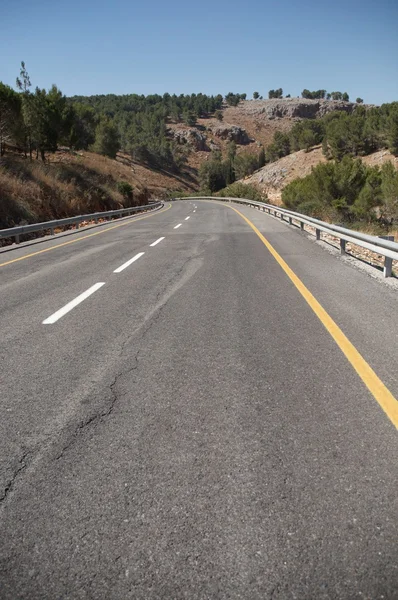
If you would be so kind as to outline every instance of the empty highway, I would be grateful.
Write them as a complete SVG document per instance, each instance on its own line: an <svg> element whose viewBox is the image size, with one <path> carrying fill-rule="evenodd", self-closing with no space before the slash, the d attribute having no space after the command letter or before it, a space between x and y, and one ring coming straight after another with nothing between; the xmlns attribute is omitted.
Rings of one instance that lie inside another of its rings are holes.
<svg viewBox="0 0 398 600"><path fill-rule="evenodd" d="M0 599L116 599L381 599L398 598L398 407L398 292L329 253L294 228L247 207L191 199L167 204L159 211L0 253Z"/></svg>

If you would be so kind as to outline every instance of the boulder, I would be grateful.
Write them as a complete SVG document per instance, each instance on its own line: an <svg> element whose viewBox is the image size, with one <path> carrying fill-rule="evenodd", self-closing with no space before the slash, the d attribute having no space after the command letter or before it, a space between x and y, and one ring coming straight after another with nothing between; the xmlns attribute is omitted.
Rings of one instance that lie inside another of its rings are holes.
<svg viewBox="0 0 398 600"><path fill-rule="evenodd" d="M223 125L215 126L211 128L212 131L215 136L225 140L234 141L236 144L243 145L247 144L253 141L249 137L245 129L235 125L229 125L225 124Z"/></svg>
<svg viewBox="0 0 398 600"><path fill-rule="evenodd" d="M195 150L200 151L209 151L206 140L206 136L195 128L173 129L168 129L168 134L179 144L187 144L194 148Z"/></svg>
<svg viewBox="0 0 398 600"><path fill-rule="evenodd" d="M213 151L218 151L220 150L220 146L216 143L215 144L214 140L210 140L209 145L210 150Z"/></svg>

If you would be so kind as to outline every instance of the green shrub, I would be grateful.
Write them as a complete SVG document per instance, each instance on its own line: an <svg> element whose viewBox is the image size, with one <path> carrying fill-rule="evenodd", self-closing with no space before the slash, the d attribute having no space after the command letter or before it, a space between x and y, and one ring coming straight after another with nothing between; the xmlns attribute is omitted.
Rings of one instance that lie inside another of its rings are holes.
<svg viewBox="0 0 398 600"><path fill-rule="evenodd" d="M360 159L354 159L345 155L340 162L331 162L317 165L307 177L294 180L283 189L282 194L283 203L287 208L310 215L321 218L341 221L347 223L358 221L372 223L376 222L388 228L398 220L398 172L390 161L381 167L367 167Z"/></svg>
<svg viewBox="0 0 398 600"><path fill-rule="evenodd" d="M128 199L132 199L133 197L133 187L127 182L125 181L121 181L117 183L117 187L118 191L122 194L124 198Z"/></svg>
<svg viewBox="0 0 398 600"><path fill-rule="evenodd" d="M249 184L247 185L240 182L236 182L221 190L217 195L221 197L227 197L246 198L251 200L262 201L263 199L259 190L254 186Z"/></svg>
<svg viewBox="0 0 398 600"><path fill-rule="evenodd" d="M325 208L321 202L316 200L310 200L300 203L297 208L297 212L316 218L323 219L325 214Z"/></svg>

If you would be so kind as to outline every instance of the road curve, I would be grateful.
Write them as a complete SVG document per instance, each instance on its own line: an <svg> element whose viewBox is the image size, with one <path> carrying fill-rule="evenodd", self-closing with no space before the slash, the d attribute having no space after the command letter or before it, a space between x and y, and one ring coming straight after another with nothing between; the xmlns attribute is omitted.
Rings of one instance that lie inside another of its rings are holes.
<svg viewBox="0 0 398 600"><path fill-rule="evenodd" d="M397 439L392 403L384 409L326 327L274 257L279 256L339 328L393 399L398 397L398 329L395 292L310 242L303 234L266 215L244 208L194 200L177 202L156 213L124 222L122 227L102 226L100 235L75 234L70 245L54 240L0 254L1 393L0 398L0 598L38 600L58 598L132 599L273 598L398 598ZM243 216L253 224L275 251L273 255Z"/></svg>

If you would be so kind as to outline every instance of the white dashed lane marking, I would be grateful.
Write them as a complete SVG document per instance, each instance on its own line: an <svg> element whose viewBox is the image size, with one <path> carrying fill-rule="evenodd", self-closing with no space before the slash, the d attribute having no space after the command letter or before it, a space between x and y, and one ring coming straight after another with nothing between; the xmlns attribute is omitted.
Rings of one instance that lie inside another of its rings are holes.
<svg viewBox="0 0 398 600"><path fill-rule="evenodd" d="M141 252L136 255L128 261L113 271L115 273L119 273L129 266L134 262L144 255L144 252Z"/></svg>
<svg viewBox="0 0 398 600"><path fill-rule="evenodd" d="M48 318L41 322L46 325L49 324L53 324L86 299L105 284L105 282L99 282L94 285L84 292L78 296L76 298L54 313Z"/></svg>
<svg viewBox="0 0 398 600"><path fill-rule="evenodd" d="M150 247L154 247L155 246L163 240L166 238L164 237L160 237L160 238L156 240L156 241L151 244L150 243Z"/></svg>

